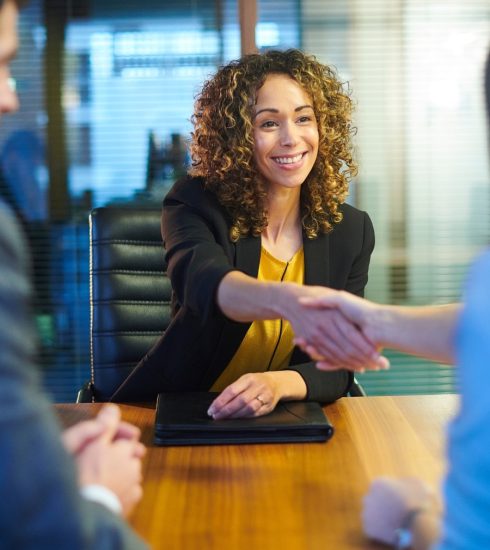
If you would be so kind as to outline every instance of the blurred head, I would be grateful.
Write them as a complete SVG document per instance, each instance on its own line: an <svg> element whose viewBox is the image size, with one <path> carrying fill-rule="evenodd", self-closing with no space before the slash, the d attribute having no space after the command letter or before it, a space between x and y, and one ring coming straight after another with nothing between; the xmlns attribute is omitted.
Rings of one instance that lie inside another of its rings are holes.
<svg viewBox="0 0 490 550"><path fill-rule="evenodd" d="M10 74L10 63L15 56L17 49L17 20L19 3L14 0L0 0L0 115L15 111L18 107L18 100L15 90L15 86Z"/></svg>
<svg viewBox="0 0 490 550"><path fill-rule="evenodd" d="M342 219L338 206L344 202L348 191L348 183L357 168L352 156L351 138L353 131L351 124L352 101L333 69L317 61L315 57L294 49L284 51L269 51L265 53L247 55L220 68L214 76L206 82L197 98L193 117L194 131L192 135L191 152L193 164L189 174L206 178L207 187L214 192L232 218L231 239L235 241L242 236L250 234L259 235L267 225L267 178L257 161L254 120L259 92L269 75L286 75L300 87L312 108L311 113L315 119L318 135L318 153L301 186L301 216L306 235L312 239L322 232L327 232ZM279 94L281 79L276 79ZM273 89L269 94L274 97Z"/></svg>

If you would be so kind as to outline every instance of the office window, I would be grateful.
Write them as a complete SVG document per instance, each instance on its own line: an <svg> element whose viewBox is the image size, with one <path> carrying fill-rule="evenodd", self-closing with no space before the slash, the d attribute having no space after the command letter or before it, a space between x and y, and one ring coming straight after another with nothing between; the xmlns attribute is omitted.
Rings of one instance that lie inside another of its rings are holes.
<svg viewBox="0 0 490 550"><path fill-rule="evenodd" d="M1 193L21 217L33 251L35 296L34 311L40 339L40 360L48 388L57 401L72 401L80 384L89 376L88 213L92 207L111 204L160 203L167 189L188 163L187 145L194 95L205 78L221 63L240 56L237 0L170 0L46 2L31 0L20 16L21 48L13 67L23 108L21 112L3 120L0 133ZM458 299L467 267L476 254L489 242L490 227L487 137L483 104L483 63L487 51L490 7L484 0L451 1L429 0L257 0L258 16L256 39L259 49L301 47L338 68L341 78L350 83L356 103L357 147L361 170L351 189L350 202L370 213L378 237L366 296L376 300L407 304L442 303ZM392 372L363 375L362 382L370 394L442 392L454 388L453 370L390 352L393 364ZM43 62L49 48L49 63Z"/></svg>

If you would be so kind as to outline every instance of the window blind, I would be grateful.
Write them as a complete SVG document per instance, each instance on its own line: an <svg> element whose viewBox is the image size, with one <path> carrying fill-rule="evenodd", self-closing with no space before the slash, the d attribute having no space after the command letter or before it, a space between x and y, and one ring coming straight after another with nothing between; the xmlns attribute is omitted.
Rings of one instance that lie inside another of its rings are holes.
<svg viewBox="0 0 490 550"><path fill-rule="evenodd" d="M13 66L23 111L2 121L0 140L2 167L0 190L22 218L33 251L36 294L34 310L40 337L40 360L48 388L56 401L71 401L89 373L88 330L88 213L92 207L111 204L159 203L171 183L184 169L189 159L186 148L195 93L217 65L240 56L238 9L236 0L143 0L120 3L113 0L54 2L30 1L20 17L20 52ZM443 303L459 299L467 267L477 253L489 243L490 227L487 137L482 92L483 63L487 52L490 8L486 0L352 0L257 0L258 16L256 39L259 49L300 47L336 67L342 79L350 84L356 104L356 148L361 170L351 188L350 202L371 214L378 240L372 260L367 296L381 302L407 304ZM393 366L389 373L370 373L359 377L369 394L449 392L454 388L454 370L389 351ZM48 138L49 123L62 116L61 131L54 142ZM61 83L61 93L55 95L45 77L54 70ZM61 64L45 59L46 47L61 48ZM66 173L56 171L66 163Z"/></svg>

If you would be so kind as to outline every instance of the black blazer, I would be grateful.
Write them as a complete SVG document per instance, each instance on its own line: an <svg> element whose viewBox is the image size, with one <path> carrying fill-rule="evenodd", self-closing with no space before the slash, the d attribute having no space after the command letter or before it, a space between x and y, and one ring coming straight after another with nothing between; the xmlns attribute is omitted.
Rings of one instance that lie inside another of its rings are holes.
<svg viewBox="0 0 490 550"><path fill-rule="evenodd" d="M186 177L175 183L163 201L162 231L173 292L173 319L166 331L111 398L115 401L140 401L153 400L160 391L187 391L208 390L226 367L241 343L251 323L234 322L223 315L216 304L216 291L221 280L228 271L239 270L253 277L257 276L261 250L261 237L241 238L235 244L229 241L230 218L218 202L214 194L205 190L203 179ZM362 297L367 282L370 256L374 247L374 230L368 215L348 205L342 205L343 219L329 234L323 234L315 239L304 238L305 284L326 286L349 291ZM317 370L309 359L299 348L295 348L288 368L297 371L304 379L308 390L307 399L328 403L346 394L352 382L352 374L345 371L327 373Z"/></svg>

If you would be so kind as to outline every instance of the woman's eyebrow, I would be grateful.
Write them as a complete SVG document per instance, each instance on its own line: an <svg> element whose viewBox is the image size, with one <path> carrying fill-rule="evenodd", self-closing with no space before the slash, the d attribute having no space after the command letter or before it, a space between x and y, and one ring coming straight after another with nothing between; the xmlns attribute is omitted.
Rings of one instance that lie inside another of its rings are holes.
<svg viewBox="0 0 490 550"><path fill-rule="evenodd" d="M254 118L258 116L260 113L265 112L279 113L279 110L275 108L263 108L259 110L254 114ZM307 104L298 107L293 110L296 112L298 112L304 109L305 109L309 108L313 110L313 106Z"/></svg>
<svg viewBox="0 0 490 550"><path fill-rule="evenodd" d="M258 116L260 113L265 112L279 113L279 110L274 108L263 108L259 110L254 114L254 117Z"/></svg>
<svg viewBox="0 0 490 550"><path fill-rule="evenodd" d="M308 104L295 108L295 112L297 112L308 108L313 110L313 106Z"/></svg>

